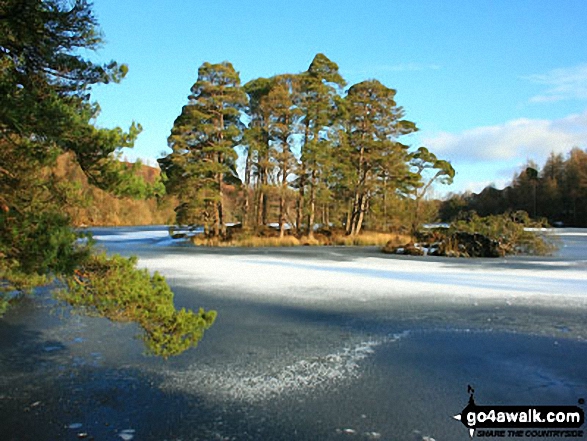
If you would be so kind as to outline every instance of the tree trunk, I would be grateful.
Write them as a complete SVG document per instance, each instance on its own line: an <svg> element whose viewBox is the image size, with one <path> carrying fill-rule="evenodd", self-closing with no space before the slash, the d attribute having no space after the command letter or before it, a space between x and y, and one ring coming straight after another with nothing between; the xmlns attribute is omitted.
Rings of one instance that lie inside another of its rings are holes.
<svg viewBox="0 0 587 441"><path fill-rule="evenodd" d="M262 224L263 226L267 226L268 208L268 198L266 193L264 192L262 195Z"/></svg>
<svg viewBox="0 0 587 441"><path fill-rule="evenodd" d="M364 147L361 147L359 154L359 165L357 187L356 186L351 223L350 235L356 235L360 229L359 223L362 223L362 213L364 194L364 185L366 181L366 173L364 165Z"/></svg>
<svg viewBox="0 0 587 441"><path fill-rule="evenodd" d="M280 211L279 218L279 229L280 233L278 237L283 238L285 234L285 197L282 195L280 195L279 210Z"/></svg>
<svg viewBox="0 0 587 441"><path fill-rule="evenodd" d="M305 191L304 187L305 185L305 170L303 167L302 170L300 180L300 186L296 203L296 233L299 237L302 233L302 223L304 203Z"/></svg>
<svg viewBox="0 0 587 441"><path fill-rule="evenodd" d="M383 228L386 233L388 230L387 208L387 176L385 176L384 179L383 201Z"/></svg>
<svg viewBox="0 0 587 441"><path fill-rule="evenodd" d="M359 235L360 231L361 231L362 225L364 219L364 215L366 211L367 203L367 199L365 195L364 194L361 198L360 209L358 217L354 235Z"/></svg>
<svg viewBox="0 0 587 441"><path fill-rule="evenodd" d="M345 231L346 235L350 235L351 231L352 216L353 208L353 201L349 199L349 202L347 208L347 213L345 225Z"/></svg>
<svg viewBox="0 0 587 441"><path fill-rule="evenodd" d="M260 172L258 187L258 192L256 202L256 223L255 227L257 228L262 225L265 226L267 223L267 196L265 192L265 189L267 181L266 169L261 169Z"/></svg>
<svg viewBox="0 0 587 441"><path fill-rule="evenodd" d="M285 234L285 206L286 202L285 197L285 192L287 185L287 166L284 164L282 164L282 179L280 192L279 207L279 224L280 238L283 238Z"/></svg>
<svg viewBox="0 0 587 441"><path fill-rule="evenodd" d="M220 223L219 216L218 205L212 203L212 209L214 214L213 235L215 237L219 237L220 233Z"/></svg>
<svg viewBox="0 0 587 441"><path fill-rule="evenodd" d="M314 234L315 212L315 201L316 197L315 196L316 190L315 179L316 173L314 168L311 175L310 186L309 214L308 215L308 237L313 240Z"/></svg>
<svg viewBox="0 0 587 441"><path fill-rule="evenodd" d="M301 148L302 166L300 180L300 185L298 197L296 207L296 232L299 237L302 233L303 212L305 203L305 193L306 165L304 159L304 151L308 141L310 131L309 126L309 119L307 116L305 120L304 135L304 141Z"/></svg>
<svg viewBox="0 0 587 441"><path fill-rule="evenodd" d="M223 216L223 205L221 200L219 203L218 201L218 209L219 229L219 233L221 237L225 237L226 235L226 227Z"/></svg>
<svg viewBox="0 0 587 441"><path fill-rule="evenodd" d="M224 237L226 233L226 228L223 217L223 191L222 187L223 181L223 173L217 173L216 180L217 178L218 192L217 210L218 220L218 232L216 236L220 235L220 236ZM218 155L218 163L221 164L223 163L223 156L220 152Z"/></svg>
<svg viewBox="0 0 587 441"><path fill-rule="evenodd" d="M244 200L243 213L241 223L244 230L248 228L249 224L250 199L250 194L249 192L251 175L252 159L252 150L249 146L247 153L246 163L245 168L244 196Z"/></svg>

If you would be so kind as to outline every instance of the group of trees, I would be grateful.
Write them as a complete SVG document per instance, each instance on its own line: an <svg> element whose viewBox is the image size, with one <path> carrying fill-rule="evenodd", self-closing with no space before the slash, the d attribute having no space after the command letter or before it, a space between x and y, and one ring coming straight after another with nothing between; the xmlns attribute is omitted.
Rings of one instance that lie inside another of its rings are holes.
<svg viewBox="0 0 587 441"><path fill-rule="evenodd" d="M542 168L532 162L528 163L521 171L514 176L511 184L502 190L489 186L478 194L455 195L443 203L440 209L440 215L445 220L449 220L457 216L459 212L473 210L483 216L521 210L525 211L534 218L546 218L551 224L581 227L587 227L587 151L574 147L567 155L551 153Z"/></svg>
<svg viewBox="0 0 587 441"><path fill-rule="evenodd" d="M450 163L439 159L424 146L412 153L398 138L417 131L415 123L404 119L404 110L395 101L396 92L375 80L363 81L344 91L346 84L335 63L322 54L317 54L305 72L255 79L242 86L238 74L230 62L216 64L204 63L200 68L187 103L176 120L168 140L172 153L158 161L166 177L167 192L178 197L177 223L181 225L202 225L210 236L225 236L226 221L240 221L244 228L257 231L273 222L278 224L281 237L289 225L297 235L312 237L316 224L343 228L349 236L359 234L367 221L371 229L385 229L394 215L401 214L416 226L420 219L421 201L433 182L451 183L455 173ZM237 199L229 213L226 209L227 191L237 188ZM243 151L244 177L241 181L237 172L238 150Z"/></svg>
<svg viewBox="0 0 587 441"><path fill-rule="evenodd" d="M124 263L119 259L94 255L89 242L78 241L80 234L73 230L69 210L83 202L83 196L73 182L57 175L55 166L58 159L66 154L83 173L88 183L118 196L142 197L153 191L128 165L118 160L116 152L122 147L131 147L141 128L135 123L128 130L97 128L94 123L100 107L90 99L92 87L98 84L117 83L125 76L128 67L111 62L103 66L83 57L100 46L102 38L89 2L85 0L1 0L0 5L0 315L14 294L57 277L69 286L71 295L86 301L75 303L92 311L104 312L109 318L132 320L138 317L150 349L162 355L170 355L185 349L185 343L194 344L213 320L213 314L175 311L168 286L159 275L151 276L135 268L132 261ZM138 313L143 308L135 303L142 299L152 305L148 315ZM154 323L163 330L157 334L152 331Z"/></svg>

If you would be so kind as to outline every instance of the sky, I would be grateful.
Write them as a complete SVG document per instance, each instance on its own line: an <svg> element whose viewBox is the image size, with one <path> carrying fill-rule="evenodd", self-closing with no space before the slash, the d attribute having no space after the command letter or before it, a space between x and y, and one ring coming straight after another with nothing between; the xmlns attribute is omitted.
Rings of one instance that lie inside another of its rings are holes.
<svg viewBox="0 0 587 441"><path fill-rule="evenodd" d="M132 151L124 153L131 159L141 158L149 164L168 153L167 138L196 78L201 63L230 61L239 73L243 84L254 78L305 71L316 54L323 53L336 63L349 86L371 78L397 90L396 102L405 109L406 118L416 123L419 132L399 139L414 149L424 144L440 158L451 162L457 173L452 186L437 186L436 193L479 191L490 183L501 189L531 160L542 166L550 152L567 153L572 147L587 148L587 25L587 0L446 0L360 1L300 0L294 1L180 0L168 1L140 0L94 0L94 9L105 39L105 44L91 59L102 62L113 60L129 65L129 73L121 84L96 86L93 96L103 109L97 123L103 127L128 127L134 120L144 127Z"/></svg>

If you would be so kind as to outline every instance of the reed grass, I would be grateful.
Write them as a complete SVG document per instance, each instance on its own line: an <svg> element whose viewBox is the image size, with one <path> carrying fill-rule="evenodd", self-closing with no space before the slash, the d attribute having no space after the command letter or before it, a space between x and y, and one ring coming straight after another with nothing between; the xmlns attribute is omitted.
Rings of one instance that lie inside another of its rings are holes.
<svg viewBox="0 0 587 441"><path fill-rule="evenodd" d="M347 236L343 234L334 234L329 237L322 234L317 234L313 237L303 236L299 238L289 235L280 238L276 236L272 237L262 237L250 235L239 235L227 240L222 240L219 238L209 238L202 235L193 236L190 240L194 245L201 246L224 247L282 247L305 246L325 246L329 245L342 246L384 246L389 243L396 246L400 246L410 242L413 239L408 235L389 233L366 232L357 236Z"/></svg>
<svg viewBox="0 0 587 441"><path fill-rule="evenodd" d="M411 242L411 237L407 235L389 233L368 232L354 236L336 236L332 238L332 245L357 246L384 246L390 242L394 245L399 246Z"/></svg>
<svg viewBox="0 0 587 441"><path fill-rule="evenodd" d="M262 237L249 236L245 237L236 238L230 241L230 246L241 247L287 247L303 245L300 240L293 236L284 236L283 238L275 237Z"/></svg>

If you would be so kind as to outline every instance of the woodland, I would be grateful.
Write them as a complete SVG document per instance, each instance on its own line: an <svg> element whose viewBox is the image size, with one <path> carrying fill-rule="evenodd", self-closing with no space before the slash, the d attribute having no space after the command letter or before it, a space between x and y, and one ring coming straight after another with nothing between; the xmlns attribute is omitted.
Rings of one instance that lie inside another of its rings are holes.
<svg viewBox="0 0 587 441"><path fill-rule="evenodd" d="M482 216L521 210L526 212L535 219L545 218L552 226L587 227L587 151L575 147L565 155L552 153L541 168L535 162L530 162L513 177L511 184L500 190L490 185L478 194L470 193L452 195L442 202L439 211L439 216L445 221L450 221L458 217L460 212L473 210Z"/></svg>
<svg viewBox="0 0 587 441"><path fill-rule="evenodd" d="M368 80L348 87L338 70L338 65L322 54L317 54L306 71L296 74L283 74L268 78L258 78L241 85L239 74L230 62L215 64L205 63L199 68L197 80L171 131L168 141L172 153L159 160L167 193L177 198L176 223L182 226L202 226L206 236L223 238L227 236L226 222L238 222L244 230L259 235L271 224L276 224L279 237L291 234L312 239L316 228L337 229L349 236L358 236L365 227L373 231L384 231L394 227L417 228L422 218L422 201L434 182L451 184L455 172L450 163L439 158L424 146L415 150L400 141L401 137L418 131L416 124L404 118L406 112L395 101L396 91L375 80ZM239 152L244 171L242 180L237 172Z"/></svg>

